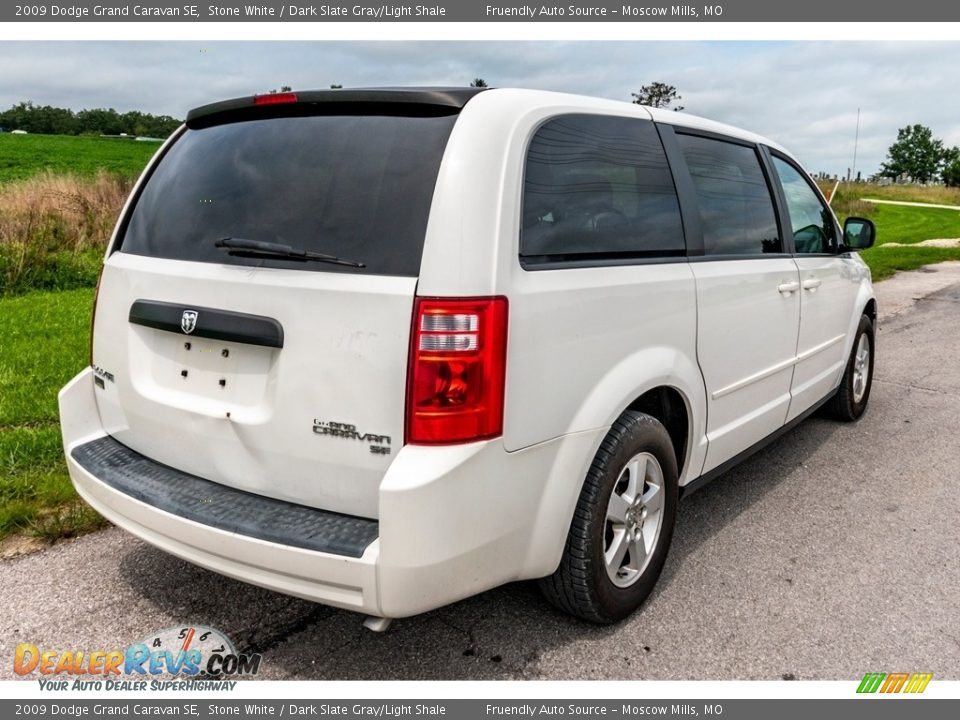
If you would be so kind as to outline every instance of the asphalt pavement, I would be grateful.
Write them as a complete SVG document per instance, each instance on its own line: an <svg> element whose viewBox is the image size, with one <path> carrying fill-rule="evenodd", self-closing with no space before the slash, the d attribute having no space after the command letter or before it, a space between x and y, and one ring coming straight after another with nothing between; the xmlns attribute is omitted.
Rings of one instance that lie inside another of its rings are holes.
<svg viewBox="0 0 960 720"><path fill-rule="evenodd" d="M960 276L956 265L900 276L877 287L881 308L875 381L868 411L858 424L842 424L814 417L681 503L673 546L657 588L640 612L615 627L596 627L568 618L548 606L533 583L516 583L415 618L396 621L384 635L362 629L360 616L252 587L187 564L113 528L0 563L0 678L12 678L12 651L16 643L29 642L54 650L124 647L158 629L197 622L224 630L242 650L262 652L261 679L858 679L867 671L933 672L937 679L960 679Z"/></svg>

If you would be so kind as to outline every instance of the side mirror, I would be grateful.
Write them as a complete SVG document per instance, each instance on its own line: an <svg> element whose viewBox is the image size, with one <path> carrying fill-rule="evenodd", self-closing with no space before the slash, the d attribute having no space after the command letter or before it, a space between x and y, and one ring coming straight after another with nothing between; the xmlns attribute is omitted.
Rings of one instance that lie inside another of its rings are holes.
<svg viewBox="0 0 960 720"><path fill-rule="evenodd" d="M844 250L864 250L873 246L876 236L876 231L875 224L870 220L864 218L854 217L848 217L844 223L843 242Z"/></svg>

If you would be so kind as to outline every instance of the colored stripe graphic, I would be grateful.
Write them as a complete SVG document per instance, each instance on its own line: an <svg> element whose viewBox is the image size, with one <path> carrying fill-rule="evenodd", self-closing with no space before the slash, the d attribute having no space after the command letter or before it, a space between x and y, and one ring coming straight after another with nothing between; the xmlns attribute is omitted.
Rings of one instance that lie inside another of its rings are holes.
<svg viewBox="0 0 960 720"><path fill-rule="evenodd" d="M859 693L875 693L886 675L883 673L866 673L863 678L856 692Z"/></svg>
<svg viewBox="0 0 960 720"><path fill-rule="evenodd" d="M908 678L908 673L890 673L887 677L880 690L881 693L899 693Z"/></svg>
<svg viewBox="0 0 960 720"><path fill-rule="evenodd" d="M932 678L932 673L914 673L909 680L905 689L904 690L905 693L922 693Z"/></svg>
<svg viewBox="0 0 960 720"><path fill-rule="evenodd" d="M914 694L923 693L933 676L933 673L866 673L856 691L856 692L869 694L878 692L888 694L901 692Z"/></svg>

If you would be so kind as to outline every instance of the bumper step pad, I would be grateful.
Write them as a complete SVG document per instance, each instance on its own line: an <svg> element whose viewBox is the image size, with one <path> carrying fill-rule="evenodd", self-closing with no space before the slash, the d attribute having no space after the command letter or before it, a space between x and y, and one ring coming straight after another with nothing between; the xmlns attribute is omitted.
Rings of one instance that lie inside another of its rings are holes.
<svg viewBox="0 0 960 720"><path fill-rule="evenodd" d="M71 453L74 460L89 473L112 488L133 498L174 515L218 529L288 546L356 558L378 537L378 521L308 507L258 495L228 487L191 475L156 462L126 447L108 435L74 448Z"/></svg>

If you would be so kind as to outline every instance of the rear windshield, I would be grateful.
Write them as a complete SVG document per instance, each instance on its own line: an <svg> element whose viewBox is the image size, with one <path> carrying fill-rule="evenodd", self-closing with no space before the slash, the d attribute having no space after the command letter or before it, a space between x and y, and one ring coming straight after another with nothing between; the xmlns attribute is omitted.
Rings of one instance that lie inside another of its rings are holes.
<svg viewBox="0 0 960 720"><path fill-rule="evenodd" d="M122 252L160 258L254 266L406 276L418 276L428 215L441 158L456 116L427 117L365 116L294 117L253 120L186 131L168 150L144 186L129 217L120 246ZM231 256L213 244L222 237L278 243L364 263L366 268L357 269L324 263Z"/></svg>

